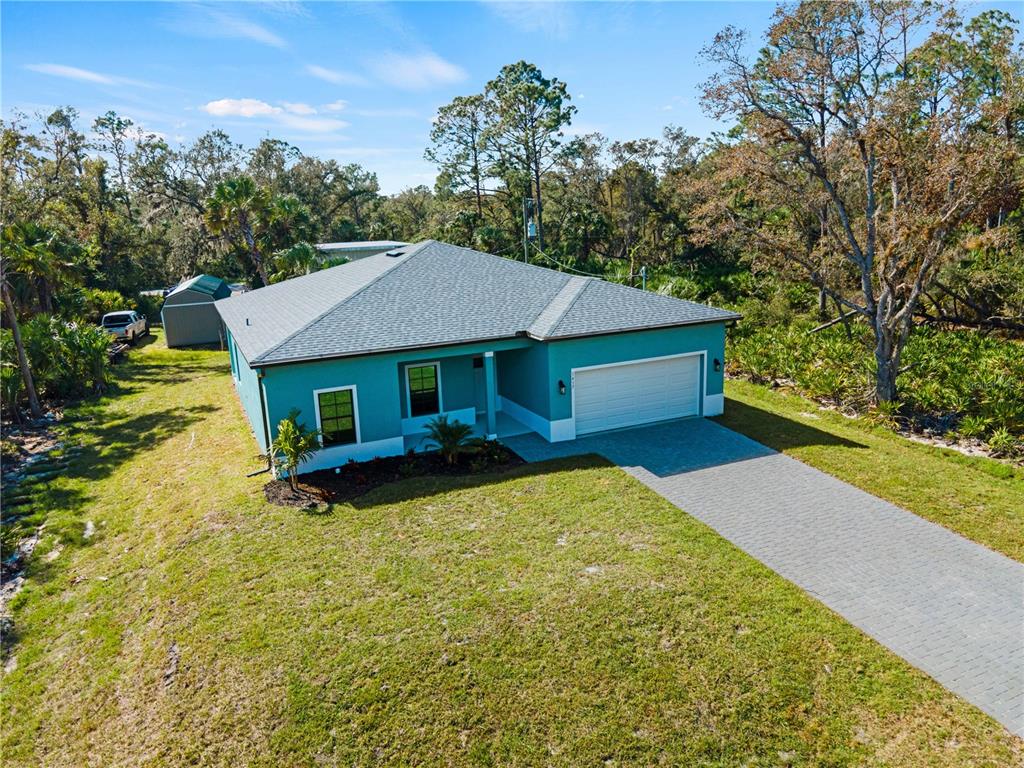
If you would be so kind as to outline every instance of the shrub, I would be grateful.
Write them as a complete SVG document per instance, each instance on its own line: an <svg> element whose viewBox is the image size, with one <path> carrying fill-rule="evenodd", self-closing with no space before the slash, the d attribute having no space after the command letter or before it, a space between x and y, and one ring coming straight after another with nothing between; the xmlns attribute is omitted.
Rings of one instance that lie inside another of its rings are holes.
<svg viewBox="0 0 1024 768"><path fill-rule="evenodd" d="M99 323L103 316L109 312L128 310L132 308L132 303L126 297L117 291L92 288L82 288L81 293L82 297L81 310L81 317L91 323Z"/></svg>
<svg viewBox="0 0 1024 768"><path fill-rule="evenodd" d="M160 310L163 304L163 296L138 295L134 303L136 310L145 316L150 324L157 324L161 322Z"/></svg>
<svg viewBox="0 0 1024 768"><path fill-rule="evenodd" d="M897 382L904 416L945 428L960 423L959 434L979 437L1001 427L1020 439L1024 432L1024 344L965 330L948 331L919 326L910 337L903 356L903 370ZM862 324L852 323L852 338L838 325L813 334L805 333L814 323L804 318L788 326L748 324L729 336L729 371L763 384L777 379L792 379L799 389L812 396L826 398L846 406L863 407L872 386L874 366L870 334Z"/></svg>
<svg viewBox="0 0 1024 768"><path fill-rule="evenodd" d="M86 324L68 323L51 315L38 315L23 325L23 337L36 385L45 396L53 398L67 398L103 390L108 382L109 372L108 351L111 339L102 329Z"/></svg>
<svg viewBox="0 0 1024 768"><path fill-rule="evenodd" d="M900 412L904 406L900 403L892 401L890 402L880 402L872 405L867 417L868 421L874 425L894 430L898 429L900 425Z"/></svg>
<svg viewBox="0 0 1024 768"><path fill-rule="evenodd" d="M480 448L481 440L471 438L472 426L456 420L450 422L447 415L441 415L429 421L426 425L429 439L449 465L455 464L462 453L474 452Z"/></svg>
<svg viewBox="0 0 1024 768"><path fill-rule="evenodd" d="M811 397L828 399L837 406L842 405L849 391L849 374L843 367L834 365L832 361L824 360L822 362L806 366L796 377L797 384Z"/></svg>
<svg viewBox="0 0 1024 768"><path fill-rule="evenodd" d="M989 447L994 455L1009 458L1013 458L1021 454L1021 441L1019 440L1004 427L1000 427L992 432L987 441Z"/></svg>
<svg viewBox="0 0 1024 768"><path fill-rule="evenodd" d="M988 432L990 425L990 419L983 416L975 415L967 415L962 418L956 430L958 435L965 438L982 438Z"/></svg>
<svg viewBox="0 0 1024 768"><path fill-rule="evenodd" d="M6 328L0 330L0 399L14 421L20 421L20 413L18 405L22 390L22 381L21 374L14 345L12 332Z"/></svg>

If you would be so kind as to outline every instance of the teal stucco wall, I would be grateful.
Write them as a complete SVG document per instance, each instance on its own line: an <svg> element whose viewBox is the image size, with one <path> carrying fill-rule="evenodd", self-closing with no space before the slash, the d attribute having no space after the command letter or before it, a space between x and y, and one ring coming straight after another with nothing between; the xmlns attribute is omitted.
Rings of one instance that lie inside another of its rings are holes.
<svg viewBox="0 0 1024 768"><path fill-rule="evenodd" d="M474 407L474 374L471 358L490 350L498 351L530 345L536 343L524 338L477 344L302 363L265 368L264 384L273 440L277 423L293 408L301 410L301 419L311 426L315 426L314 390L355 385L357 393L360 441L366 443L388 440L402 435L402 418L407 415L404 366L412 363L437 361L441 363L442 406L445 412Z"/></svg>
<svg viewBox="0 0 1024 768"><path fill-rule="evenodd" d="M473 369L473 357L494 351L498 395L537 416L530 425L550 439L573 435L572 427L544 431L538 419L553 425L572 419L571 379L574 368L696 352L706 352L706 387L704 403L709 402L708 396L720 403L723 390L723 372L715 372L710 362L717 357L724 364L725 324L715 323L546 342L517 338L484 343L265 367L263 382L271 440L276 433L276 425L294 409L300 410L300 420L312 427L316 426L315 390L355 386L360 447L341 446L323 451L316 467L342 464L345 456L362 459L402 452L403 418L409 420L404 369L409 364L440 361L442 410L449 413L478 406L479 371ZM228 339L239 396L261 448L265 450L260 411L260 381L229 335ZM559 379L567 384L567 394L558 394Z"/></svg>
<svg viewBox="0 0 1024 768"><path fill-rule="evenodd" d="M725 332L724 322L582 338L550 342L546 345L548 354L548 393L550 406L548 414L539 413L552 421L570 418L572 414L571 398L568 389L573 368L695 352L707 350L708 363L716 358L723 362L722 370L716 373L711 367L707 372L707 387L705 395L717 395L723 392ZM567 393L561 396L557 394L557 383L560 379L567 384Z"/></svg>
<svg viewBox="0 0 1024 768"><path fill-rule="evenodd" d="M261 421L262 415L260 401L260 384L257 372L252 370L228 331L227 340L229 351L229 355L233 363L233 375L237 392L242 405L253 431L261 452L265 452L267 448L265 441L264 427Z"/></svg>
<svg viewBox="0 0 1024 768"><path fill-rule="evenodd" d="M440 362L441 406L443 411L453 411L475 407L475 378L472 355L464 353L457 357L426 357L397 364L401 410L402 417L410 417L407 400L406 367L433 362Z"/></svg>
<svg viewBox="0 0 1024 768"><path fill-rule="evenodd" d="M550 398L545 382L549 381L548 345L534 341L529 347L498 353L496 357L498 388L499 395L512 401L546 419L550 418Z"/></svg>

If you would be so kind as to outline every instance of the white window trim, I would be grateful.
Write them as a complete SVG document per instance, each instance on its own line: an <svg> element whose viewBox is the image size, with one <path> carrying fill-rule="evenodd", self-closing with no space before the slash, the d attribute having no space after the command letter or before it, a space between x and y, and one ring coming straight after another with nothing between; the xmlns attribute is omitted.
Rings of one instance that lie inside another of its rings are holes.
<svg viewBox="0 0 1024 768"><path fill-rule="evenodd" d="M324 388L313 390L313 398L318 438L322 449L338 448L342 448L353 445L358 445L362 443L359 417L357 385L348 385L348 386ZM320 394L348 390L352 392L353 412L356 439L354 443L338 444L330 446L324 446L323 442L322 427L319 402L319 398Z"/></svg>
<svg viewBox="0 0 1024 768"><path fill-rule="evenodd" d="M407 405L408 418L419 418L429 416L436 416L445 413L443 402L443 392L440 360L418 363L409 363L405 364L406 405ZM438 411L433 414L421 414L414 417L411 411L411 393L409 373L411 368L418 368L431 366L435 367L438 394Z"/></svg>

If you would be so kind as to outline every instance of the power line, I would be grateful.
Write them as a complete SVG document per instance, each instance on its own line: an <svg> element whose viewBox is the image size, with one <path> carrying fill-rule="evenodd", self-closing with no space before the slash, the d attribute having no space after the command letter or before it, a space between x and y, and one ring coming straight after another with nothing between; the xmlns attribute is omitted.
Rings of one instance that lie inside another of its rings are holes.
<svg viewBox="0 0 1024 768"><path fill-rule="evenodd" d="M530 244L538 254L557 266L561 270L584 276L607 280L614 280L622 282L624 280L616 276L612 276L581 271L563 263L545 253L535 244L531 242Z"/></svg>

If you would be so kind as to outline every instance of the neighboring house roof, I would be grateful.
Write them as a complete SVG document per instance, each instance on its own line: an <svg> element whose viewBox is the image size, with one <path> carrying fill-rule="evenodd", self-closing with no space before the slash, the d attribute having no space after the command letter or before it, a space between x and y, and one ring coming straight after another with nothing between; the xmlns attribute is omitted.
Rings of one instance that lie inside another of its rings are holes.
<svg viewBox="0 0 1024 768"><path fill-rule="evenodd" d="M201 274L181 283L168 293L164 299L168 299L177 294L187 291L205 294L218 298L226 296L230 293L230 289L225 281L220 278L204 274Z"/></svg>
<svg viewBox="0 0 1024 768"><path fill-rule="evenodd" d="M408 245L408 243L398 241L384 240L378 241L359 241L324 243L316 244L316 249L327 251L338 251L383 250L400 247Z"/></svg>
<svg viewBox="0 0 1024 768"><path fill-rule="evenodd" d="M522 336L543 340L737 319L736 313L589 278L583 278L432 240L370 257L218 301L215 305L250 365L267 365Z"/></svg>

